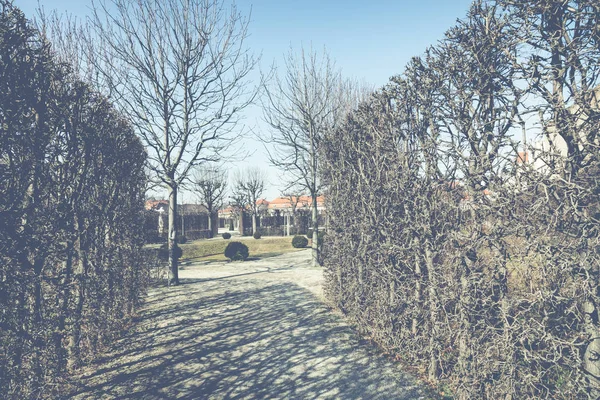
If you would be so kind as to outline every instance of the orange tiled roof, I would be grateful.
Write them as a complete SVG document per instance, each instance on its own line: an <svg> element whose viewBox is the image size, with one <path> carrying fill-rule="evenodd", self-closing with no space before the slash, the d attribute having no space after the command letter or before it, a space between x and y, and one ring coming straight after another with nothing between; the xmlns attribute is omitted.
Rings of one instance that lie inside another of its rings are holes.
<svg viewBox="0 0 600 400"><path fill-rule="evenodd" d="M274 199L269 203L269 207L271 208L271 206L280 206L278 205L287 206L285 205L290 206L290 202L289 198L282 197L278 197Z"/></svg>
<svg viewBox="0 0 600 400"><path fill-rule="evenodd" d="M269 208L272 209L291 208L292 206L291 202L289 197L279 197L269 202ZM310 206L312 200L310 196L303 196L295 197L294 195L293 199L297 201L297 208L306 207ZM317 197L317 206L323 206L324 202L324 196L322 195Z"/></svg>
<svg viewBox="0 0 600 400"><path fill-rule="evenodd" d="M278 197L270 201L265 199L261 199L257 200L257 205L264 205L271 209L284 209L291 208L291 203L289 197ZM311 205L312 201L310 196L300 196L298 197L294 197L294 200L298 198L297 208L309 207ZM234 211L232 207L228 206L226 208L219 210L219 214L229 214ZM322 195L317 197L317 203L318 207L324 206L324 196Z"/></svg>
<svg viewBox="0 0 600 400"><path fill-rule="evenodd" d="M162 205L168 206L168 201L166 200L147 200L145 203L145 209L148 210L155 209Z"/></svg>

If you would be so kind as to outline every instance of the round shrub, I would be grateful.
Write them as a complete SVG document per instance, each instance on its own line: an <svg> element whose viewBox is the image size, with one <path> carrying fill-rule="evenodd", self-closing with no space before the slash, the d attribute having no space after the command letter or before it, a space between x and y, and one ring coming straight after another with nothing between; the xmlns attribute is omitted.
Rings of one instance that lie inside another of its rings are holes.
<svg viewBox="0 0 600 400"><path fill-rule="evenodd" d="M159 249L158 254L158 258L163 261L167 261L169 258L169 256L168 243L164 243ZM182 249L178 246L177 245L174 249L174 253L176 258L178 258L178 259L182 257Z"/></svg>
<svg viewBox="0 0 600 400"><path fill-rule="evenodd" d="M308 240L305 236L297 235L293 237L292 242L292 246L295 248L305 248L308 244Z"/></svg>
<svg viewBox="0 0 600 400"><path fill-rule="evenodd" d="M231 238L231 234L227 232L226 232L222 234L223 239L229 239Z"/></svg>
<svg viewBox="0 0 600 400"><path fill-rule="evenodd" d="M249 255L248 247L244 244L240 242L235 241L229 243L225 249L224 253L225 257L229 258L232 261L236 261L240 260L243 261L247 259Z"/></svg>
<svg viewBox="0 0 600 400"><path fill-rule="evenodd" d="M183 244L187 242L187 238L186 237L182 235L178 235L176 238L177 243Z"/></svg>
<svg viewBox="0 0 600 400"><path fill-rule="evenodd" d="M256 239L260 239L261 237L261 233L259 231L255 231L257 232L254 232L253 237Z"/></svg>

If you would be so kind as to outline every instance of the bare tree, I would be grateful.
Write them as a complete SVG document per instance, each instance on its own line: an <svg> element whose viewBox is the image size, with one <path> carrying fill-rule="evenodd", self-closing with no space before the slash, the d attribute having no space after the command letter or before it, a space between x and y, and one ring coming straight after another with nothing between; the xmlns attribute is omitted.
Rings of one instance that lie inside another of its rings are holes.
<svg viewBox="0 0 600 400"><path fill-rule="evenodd" d="M274 85L267 89L267 95L263 105L265 120L271 128L269 134L260 136L264 143L273 146L272 150L268 149L270 162L290 176L290 185L300 185L312 198L313 251L313 265L318 265L318 249L317 245L318 225L317 198L321 189L319 156L322 138L325 133L335 129L346 109L342 94L345 92L345 83L326 51L321 54L303 49L297 54L290 50L285 60L285 74L276 76Z"/></svg>
<svg viewBox="0 0 600 400"><path fill-rule="evenodd" d="M243 171L237 171L234 180L234 198L242 199L243 203L247 206L252 216L252 233L254 234L257 230L257 214L258 216L260 206L259 201L265 189L266 181L265 172L256 166Z"/></svg>
<svg viewBox="0 0 600 400"><path fill-rule="evenodd" d="M243 217L243 213L246 207L245 194L239 191L234 182L234 185L232 189L232 193L229 199L229 205L231 208L233 216L234 214L238 218L239 224L238 230L242 235L244 230L243 222L244 224Z"/></svg>
<svg viewBox="0 0 600 400"><path fill-rule="evenodd" d="M178 284L178 265L173 250L176 245L177 189L188 176L192 168L200 163L217 161L239 136L238 128L242 110L252 102L257 92L249 83L248 76L258 62L244 46L248 33L248 19L241 15L233 5L228 10L221 0L158 0L148 1L126 0L112 0L94 5L93 23L98 44L96 65L112 96L126 113L131 116L136 129L148 149L152 177L168 190L169 198L169 261L173 283Z"/></svg>
<svg viewBox="0 0 600 400"><path fill-rule="evenodd" d="M217 167L213 168L207 167L195 169L192 180L192 184L201 203L207 209L209 216L209 229L215 236L219 227L215 222L218 211L223 205L227 187L227 172Z"/></svg>
<svg viewBox="0 0 600 400"><path fill-rule="evenodd" d="M600 84L600 33L598 29L600 22L600 4L594 0L558 0L546 1L538 0L523 2L512 0L498 0L499 4L507 8L514 33L522 44L519 53L523 56L518 59L517 67L529 93L537 99L531 103L528 111L534 115L539 115L538 123L551 147L561 147L560 141L566 148L566 158L563 165L555 165L559 168L555 171L568 179L577 176L578 169L589 165L590 158L586 158L586 153L593 152L600 142L596 122L600 117L598 106L600 99L598 88Z"/></svg>
<svg viewBox="0 0 600 400"><path fill-rule="evenodd" d="M293 185L285 189L285 190L281 195L290 201L290 214L288 217L293 221L293 225L297 233L298 224L296 220L296 211L301 198L302 189L299 187ZM290 230L291 225L288 218L287 232L288 237L291 234Z"/></svg>
<svg viewBox="0 0 600 400"><path fill-rule="evenodd" d="M491 189L496 182L492 180L499 175L497 171L505 164L501 153L506 153L511 147L511 129L515 124L517 113L522 100L521 93L513 81L514 75L516 39L510 30L507 16L499 13L496 5L487 5L480 1L475 1L466 17L446 33L446 39L431 50L429 67L447 77L442 84L439 91L444 101L440 103L443 123L441 130L447 140L447 146L456 161L457 168L464 173L466 183L472 197L482 196L484 189Z"/></svg>

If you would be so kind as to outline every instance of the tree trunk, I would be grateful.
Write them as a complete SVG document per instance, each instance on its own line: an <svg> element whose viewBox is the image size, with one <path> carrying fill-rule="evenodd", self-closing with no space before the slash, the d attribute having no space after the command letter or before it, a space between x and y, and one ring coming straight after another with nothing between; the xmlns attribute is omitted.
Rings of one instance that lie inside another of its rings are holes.
<svg viewBox="0 0 600 400"><path fill-rule="evenodd" d="M238 230L241 235L245 234L244 233L244 212L240 210L240 214L238 220Z"/></svg>
<svg viewBox="0 0 600 400"><path fill-rule="evenodd" d="M54 333L54 342L56 350L57 362L57 370L61 372L65 372L67 368L67 352L63 344L63 338L66 327L66 323L69 312L69 306L71 298L72 275L73 253L73 243L69 241L67 244L66 254L66 258L64 262L63 277L61 284L63 297L58 318L57 328Z"/></svg>
<svg viewBox="0 0 600 400"><path fill-rule="evenodd" d="M68 346L67 370L72 371L79 367L80 363L80 350L81 328L82 315L85 298L84 285L83 280L80 274L75 281L74 289L77 293L76 308L74 311L73 320Z"/></svg>
<svg viewBox="0 0 600 400"><path fill-rule="evenodd" d="M37 256L34 262L35 279L34 284L34 298L32 314L33 312L33 324L37 327L42 326L43 322L43 300L44 300L42 284L42 274L44 263L44 256ZM44 346L39 342L38 338L34 338L34 347L32 361L36 386L40 384L40 379L43 380L43 373L41 364L42 356L42 350Z"/></svg>
<svg viewBox="0 0 600 400"><path fill-rule="evenodd" d="M254 235L256 233L257 225L256 213L253 213L252 216L252 234Z"/></svg>
<svg viewBox="0 0 600 400"><path fill-rule="evenodd" d="M312 194L311 192L312 202L312 224L313 228L312 237L312 266L315 267L319 266L318 253L318 220L317 199L317 195L314 191Z"/></svg>
<svg viewBox="0 0 600 400"><path fill-rule="evenodd" d="M430 353L428 371L428 377L430 381L435 383L439 377L440 371L438 360L439 358L438 349L437 318L437 304L438 300L436 290L438 284L435 273L433 261L434 257L432 252L430 243L426 243L425 256L427 271L427 277L429 309L429 351Z"/></svg>
<svg viewBox="0 0 600 400"><path fill-rule="evenodd" d="M174 182L169 187L169 202L168 225L168 238L169 260L171 275L170 283L174 285L179 285L178 272L178 260L175 256L174 250L177 244L176 239L177 204L177 188Z"/></svg>
<svg viewBox="0 0 600 400"><path fill-rule="evenodd" d="M212 236L214 237L218 236L219 222L218 211L213 211L209 218L211 224L211 228Z"/></svg>
<svg viewBox="0 0 600 400"><path fill-rule="evenodd" d="M469 271L474 263L468 256L463 256L464 263L462 269L459 285L460 285L459 302L459 314L460 326L458 336L458 348L459 352L458 357L458 366L460 373L465 377L470 376L471 358L471 352L469 346L471 330L472 329L471 320L469 313L469 307L471 304L471 298L469 276Z"/></svg>
<svg viewBox="0 0 600 400"><path fill-rule="evenodd" d="M82 232L86 230L80 218L76 215L74 224L77 237L74 245L77 256L77 262L75 265L73 290L76 294L76 307L72 316L71 332L68 347L68 360L67 369L71 371L79 367L81 358L80 355L81 325L83 317L83 312L85 301L85 288L87 269L87 251Z"/></svg>
<svg viewBox="0 0 600 400"><path fill-rule="evenodd" d="M586 347L584 355L583 366L588 382L590 392L596 399L600 394L600 363L597 356L600 352L600 338L598 334L598 328L597 321L598 311L596 306L593 302L588 300L583 303L584 321L584 326L585 332L589 335L590 340Z"/></svg>
<svg viewBox="0 0 600 400"><path fill-rule="evenodd" d="M12 357L12 367L14 371L13 379L10 385L17 394L21 389L22 383L15 379L14 378L17 377L23 376L23 362L24 352L26 344L24 335L17 334L15 335L14 350ZM25 290L21 290L17 295L15 305L16 309L16 315L20 323L24 324L26 320L26 301ZM23 326L18 329L26 332L26 330Z"/></svg>
<svg viewBox="0 0 600 400"><path fill-rule="evenodd" d="M182 213L181 218L181 235L184 236L185 236L185 223L184 216Z"/></svg>
<svg viewBox="0 0 600 400"><path fill-rule="evenodd" d="M415 264L415 280L414 299L416 304L420 305L422 301L422 290L421 285L422 281L422 277L421 260L417 258ZM419 319L418 319L416 314L414 314L411 323L411 331L413 336L416 336L418 332ZM421 309L421 307L418 308Z"/></svg>
<svg viewBox="0 0 600 400"><path fill-rule="evenodd" d="M287 235L285 236L290 236L290 226L291 224L290 217L291 219L290 215L287 215L285 216L287 224L286 225L287 231Z"/></svg>

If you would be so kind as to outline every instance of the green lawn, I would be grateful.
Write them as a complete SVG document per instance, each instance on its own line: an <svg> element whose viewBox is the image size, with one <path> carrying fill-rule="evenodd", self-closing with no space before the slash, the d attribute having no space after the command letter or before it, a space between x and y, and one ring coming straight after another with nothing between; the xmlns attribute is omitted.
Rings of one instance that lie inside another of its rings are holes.
<svg viewBox="0 0 600 400"><path fill-rule="evenodd" d="M185 243L180 245L183 251L182 260L207 261L225 261L228 259L223 255L226 245L232 241L239 241L247 245L249 249L249 258L263 258L275 256L290 252L302 250L291 247L292 237L264 237L260 239L255 239L252 237L237 237L226 240L219 238L208 240L198 240Z"/></svg>

